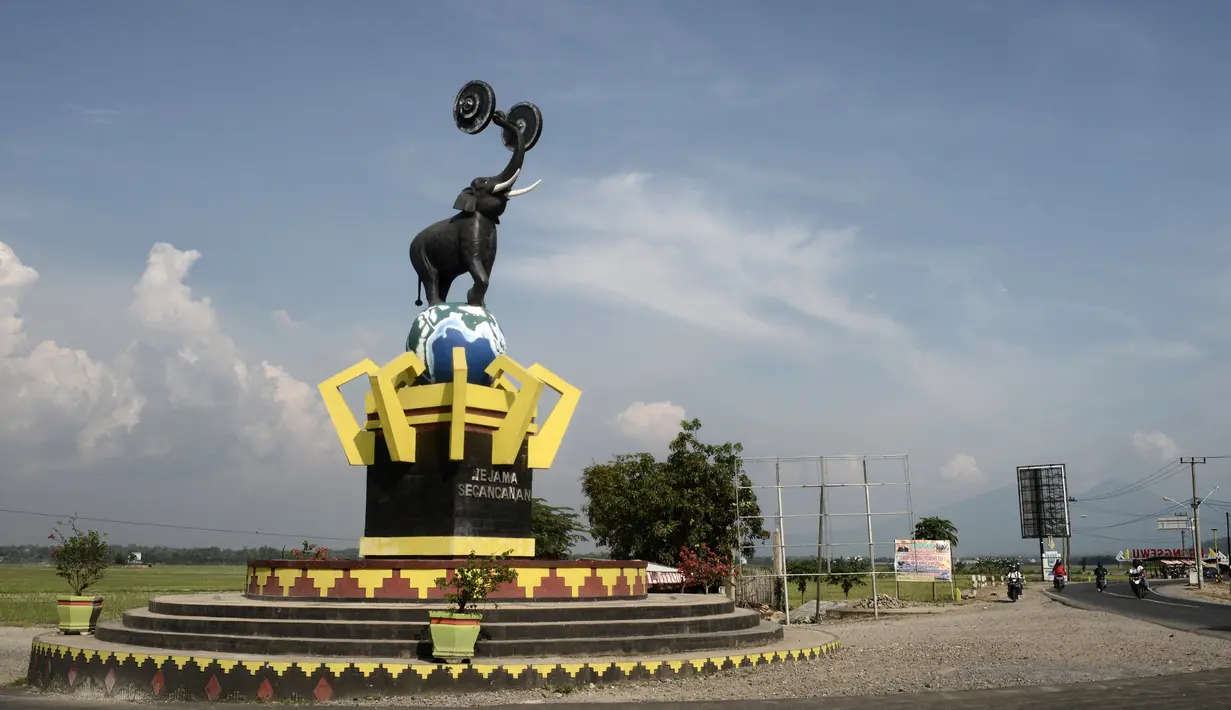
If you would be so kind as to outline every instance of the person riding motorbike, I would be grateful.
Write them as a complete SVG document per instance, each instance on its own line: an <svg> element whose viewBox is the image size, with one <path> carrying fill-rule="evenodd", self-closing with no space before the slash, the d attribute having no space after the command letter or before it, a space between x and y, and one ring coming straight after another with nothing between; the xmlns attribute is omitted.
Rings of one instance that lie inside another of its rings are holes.
<svg viewBox="0 0 1231 710"><path fill-rule="evenodd" d="M1010 590L1010 599L1015 601L1012 596L1015 591L1019 596L1024 588L1024 578L1020 570L1020 565L1014 562L1010 567L1006 577L1006 583Z"/></svg>
<svg viewBox="0 0 1231 710"><path fill-rule="evenodd" d="M1107 583L1106 579L1109 573L1100 561L1094 571L1096 587L1100 592L1106 587Z"/></svg>
<svg viewBox="0 0 1231 710"><path fill-rule="evenodd" d="M1146 592L1149 592L1150 590L1143 563L1139 560L1133 560L1130 567L1128 574L1131 578L1140 577L1143 587Z"/></svg>
<svg viewBox="0 0 1231 710"><path fill-rule="evenodd" d="M1052 569L1053 577L1061 580L1067 582L1067 570L1062 560L1058 560Z"/></svg>

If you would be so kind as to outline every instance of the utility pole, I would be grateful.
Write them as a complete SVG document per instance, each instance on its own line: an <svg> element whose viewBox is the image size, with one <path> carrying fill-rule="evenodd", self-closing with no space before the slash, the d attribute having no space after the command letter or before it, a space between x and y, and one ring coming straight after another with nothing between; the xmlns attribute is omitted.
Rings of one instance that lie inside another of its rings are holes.
<svg viewBox="0 0 1231 710"><path fill-rule="evenodd" d="M1187 463L1190 467L1192 487L1192 502L1194 527L1193 536L1194 562L1196 566L1198 590L1204 588L1203 579L1204 575L1203 570L1201 550L1201 541L1199 513L1200 500L1198 497L1195 464L1206 464L1206 457L1181 458L1181 464Z"/></svg>
<svg viewBox="0 0 1231 710"><path fill-rule="evenodd" d="M1187 540L1187 530L1181 530L1182 541L1182 545L1181 549L1188 549Z"/></svg>

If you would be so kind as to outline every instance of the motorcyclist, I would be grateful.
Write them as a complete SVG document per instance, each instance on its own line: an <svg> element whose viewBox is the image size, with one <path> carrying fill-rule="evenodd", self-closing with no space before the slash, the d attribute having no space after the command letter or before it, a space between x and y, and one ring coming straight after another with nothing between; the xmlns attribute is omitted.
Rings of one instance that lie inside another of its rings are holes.
<svg viewBox="0 0 1231 710"><path fill-rule="evenodd" d="M1106 584L1106 580L1108 573L1108 571L1100 561L1094 571L1096 583L1099 587L1100 591Z"/></svg>
<svg viewBox="0 0 1231 710"><path fill-rule="evenodd" d="M1019 595L1024 589L1024 579L1018 563L1012 563L1006 576L1006 585L1009 589L1010 599L1015 601L1013 595L1015 592Z"/></svg>
<svg viewBox="0 0 1231 710"><path fill-rule="evenodd" d="M1139 575L1142 581L1145 591L1149 592L1150 590L1143 563L1140 560L1134 559L1131 564L1130 568L1128 572L1130 578Z"/></svg>
<svg viewBox="0 0 1231 710"><path fill-rule="evenodd" d="M1053 567L1053 577L1061 580L1067 582L1067 570L1062 560L1057 560L1056 564Z"/></svg>

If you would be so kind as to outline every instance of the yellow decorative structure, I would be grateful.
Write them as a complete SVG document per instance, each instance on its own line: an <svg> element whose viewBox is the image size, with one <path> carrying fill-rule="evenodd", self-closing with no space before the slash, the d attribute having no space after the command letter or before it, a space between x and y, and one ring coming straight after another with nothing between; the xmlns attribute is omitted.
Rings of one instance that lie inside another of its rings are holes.
<svg viewBox="0 0 1231 710"><path fill-rule="evenodd" d="M414 463L416 427L446 423L450 426L449 459L459 462L463 458L466 424L493 430L492 464L511 465L526 441L529 469L550 468L575 411L582 392L538 363L526 369L506 355L501 355L485 370L495 380L487 387L466 382L467 367L464 348L453 348L453 383L414 385L413 381L426 369L419 357L406 352L379 368L368 358L320 383L319 389L350 466L372 465L375 461L375 431L382 431L392 461ZM365 396L366 424L361 427L340 393L340 387L361 376L367 374L371 391ZM538 403L545 387L560 393L560 398L541 428L535 424Z"/></svg>

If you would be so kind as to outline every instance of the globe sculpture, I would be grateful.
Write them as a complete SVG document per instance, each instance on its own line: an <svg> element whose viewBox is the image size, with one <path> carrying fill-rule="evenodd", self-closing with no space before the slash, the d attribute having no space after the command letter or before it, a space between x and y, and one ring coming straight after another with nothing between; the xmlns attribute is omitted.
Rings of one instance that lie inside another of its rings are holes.
<svg viewBox="0 0 1231 710"><path fill-rule="evenodd" d="M498 322L485 308L455 303L442 303L428 308L417 316L408 333L405 350L415 354L426 366L425 372L416 380L416 384L437 384L451 382L453 378L453 348L463 348L468 366L468 383L487 386L493 381L484 370L506 351L506 341Z"/></svg>

